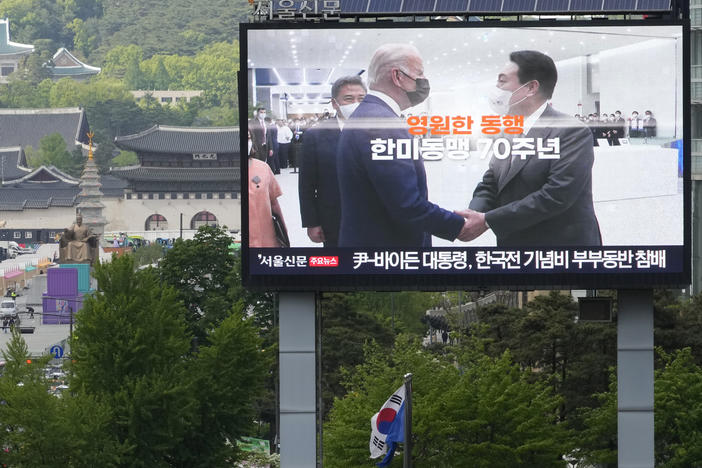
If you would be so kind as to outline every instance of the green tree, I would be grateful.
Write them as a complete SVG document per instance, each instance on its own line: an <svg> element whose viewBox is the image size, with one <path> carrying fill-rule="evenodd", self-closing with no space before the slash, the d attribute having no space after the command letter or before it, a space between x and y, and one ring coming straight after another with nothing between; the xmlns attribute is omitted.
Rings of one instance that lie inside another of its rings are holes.
<svg viewBox="0 0 702 468"><path fill-rule="evenodd" d="M53 86L53 82L49 79L43 81L36 86L28 81L23 80L15 74L10 75L10 82L0 87L0 106L10 108L25 108L46 107L50 107L50 92Z"/></svg>
<svg viewBox="0 0 702 468"><path fill-rule="evenodd" d="M575 323L577 306L570 296L554 291L547 295L536 297L521 310L495 304L478 310L479 323L471 330L472 338L480 340L488 354L495 357L509 349L514 359L522 366L533 370L532 378L549 382L557 393L565 396L560 415L563 420L568 420L578 428L579 424L575 410L580 407L591 406L598 404L592 395L606 391L608 387L608 369L615 364L616 330L613 323Z"/></svg>
<svg viewBox="0 0 702 468"><path fill-rule="evenodd" d="M413 372L413 459L416 466L431 467L455 466L456 460L470 460L472 467L564 467L565 463L560 457L571 448L570 435L563 425L556 423L559 400L545 384L529 382L528 374L512 362L508 353L498 358L483 356L474 349L466 348L454 355L438 356L423 350L419 344L401 335L391 350L375 345L367 347L366 360L347 379L348 393L343 399L336 400L325 428L325 467L351 467L368 465L368 425L370 418L399 385L405 372ZM395 460L392 466L401 466L401 460Z"/></svg>
<svg viewBox="0 0 702 468"><path fill-rule="evenodd" d="M126 70L124 77L124 82L126 87L131 90L139 90L145 88L146 82L140 67L140 60L136 55L132 55L128 64Z"/></svg>
<svg viewBox="0 0 702 468"><path fill-rule="evenodd" d="M108 146L102 146L105 151L115 136L127 135L140 132L150 127L149 123L144 118L139 108L131 97L127 98L110 98L85 104L86 113L91 126L97 135L104 139L103 143L108 142ZM107 162L112 158L111 153L105 154Z"/></svg>
<svg viewBox="0 0 702 468"><path fill-rule="evenodd" d="M72 346L74 360L72 385L77 393L91 396L110 407L113 414L113 432L125 452L125 465L151 467L166 466L171 456L179 450L185 436L196 417L197 395L184 358L191 348L191 337L187 334L183 308L174 290L160 285L156 272L150 269L135 271L132 256L113 257L111 264L96 266L94 274L98 282L98 293L86 298L83 309L76 315L76 324Z"/></svg>
<svg viewBox="0 0 702 468"><path fill-rule="evenodd" d="M262 354L265 358L266 376L264 387L259 393L254 403L259 424L255 434L259 437L273 441L278 432L276 424L277 408L276 390L278 379L278 334L277 311L277 294L272 292L254 291L244 288L241 279L241 254L239 250L232 252L234 259L234 266L228 279L229 288L227 295L229 303L233 304L233 309L241 313L245 313L250 316L261 340Z"/></svg>
<svg viewBox="0 0 702 468"><path fill-rule="evenodd" d="M204 100L210 105L216 106L225 104L235 108L237 104L237 72L239 68L239 49L238 40L231 43L218 43L209 45L206 49L196 55L194 59L194 67L183 78L183 85L188 89L204 89Z"/></svg>
<svg viewBox="0 0 702 468"><path fill-rule="evenodd" d="M186 319L191 331L203 344L207 341L210 331L229 315L228 294L230 285L228 281L236 261L228 248L232 241L224 227L201 226L192 240L177 240L160 264L160 273L164 282L174 288L187 308Z"/></svg>
<svg viewBox="0 0 702 468"><path fill-rule="evenodd" d="M233 310L210 331L207 345L194 346L185 321L185 310L174 289L163 284L154 269L136 270L132 255L113 258L110 264L98 265L95 270L99 292L86 299L84 307L78 314L73 347L74 388L78 395L93 398L111 409L112 432L120 443L120 466L190 466L197 467L224 466L239 458L237 448L229 443L252 432L255 396L260 392L266 365L253 321Z"/></svg>
<svg viewBox="0 0 702 468"><path fill-rule="evenodd" d="M120 79L125 77L129 67L135 63L139 64L143 59L143 51L139 46L129 43L129 45L123 45L117 46L110 50L105 56L102 63L102 74L107 77L116 78Z"/></svg>
<svg viewBox="0 0 702 468"><path fill-rule="evenodd" d="M84 21L79 18L74 18L66 27L74 34L73 41L74 46L82 55L87 56L96 47L98 40L97 36L93 35Z"/></svg>
<svg viewBox="0 0 702 468"><path fill-rule="evenodd" d="M62 78L52 86L49 96L51 107L75 107L80 105L80 90L83 85L80 83L70 78Z"/></svg>
<svg viewBox="0 0 702 468"><path fill-rule="evenodd" d="M135 259L135 264L139 266L155 264L163 257L164 253L163 246L155 242L150 244L139 247L134 250L133 255Z"/></svg>
<svg viewBox="0 0 702 468"><path fill-rule="evenodd" d="M111 160L111 166L117 167L121 167L133 165L137 165L139 162L136 153L129 151L120 151L119 155L115 157Z"/></svg>
<svg viewBox="0 0 702 468"><path fill-rule="evenodd" d="M49 69L43 65L51 58L47 50L42 52L38 50L27 56L23 62L19 70L19 73L23 80L35 86L46 79L50 77Z"/></svg>
<svg viewBox="0 0 702 468"><path fill-rule="evenodd" d="M702 295L698 295L686 300L676 297L670 290L655 290L654 295L654 342L668 353L688 347L692 350L693 355L697 364L702 366L702 335L698 332L702 326Z"/></svg>
<svg viewBox="0 0 702 468"><path fill-rule="evenodd" d="M62 10L65 18L71 18L86 19L92 17L100 16L102 14L103 0L58 0L58 4Z"/></svg>
<svg viewBox="0 0 702 468"><path fill-rule="evenodd" d="M686 348L671 354L658 350L665 367L656 371L655 390L655 435L656 445L655 449L657 464L664 468L684 468L698 465L702 459L702 409L702 368L696 364L691 348Z"/></svg>
<svg viewBox="0 0 702 468"><path fill-rule="evenodd" d="M216 0L194 3L188 0L154 0L149 3L149 8L143 8L143 3L134 0L104 2L101 16L98 20L98 29L101 33L101 44L93 54L98 58L116 46L136 44L143 49L146 57L150 57L156 54L175 54L194 55L206 44L231 40L238 37L238 23L247 21L251 11L250 5L242 1Z"/></svg>
<svg viewBox="0 0 702 468"><path fill-rule="evenodd" d="M202 348L190 367L190 371L199 395L196 422L188 428L179 462L184 466L200 467L225 466L237 458L238 450L235 443L229 444L242 436L251 434L255 412L254 398L262 389L267 365L261 349L257 331L251 319L244 319L241 313L233 313L222 321L209 337L210 345Z"/></svg>
<svg viewBox="0 0 702 468"><path fill-rule="evenodd" d="M433 293L409 291L387 293L381 292L356 292L349 297L355 307L374 314L384 320L390 320L391 325L394 321L394 328L397 333L402 332L423 335L427 329L420 320L425 316L427 310L431 309L435 304L435 298Z"/></svg>
<svg viewBox="0 0 702 468"><path fill-rule="evenodd" d="M119 454L119 448L109 429L110 414L106 407L89 398L80 398L67 391L60 400L47 392L49 384L43 377L43 369L50 357L33 358L28 364L29 355L27 347L19 331L15 328L7 349L3 354L7 363L5 375L0 380L0 445L10 451L0 451L0 463L9 466L53 467L58 466L87 468L93 466L114 466Z"/></svg>
<svg viewBox="0 0 702 468"><path fill-rule="evenodd" d="M322 324L321 340L322 356L322 396L324 404L323 416L327 415L335 398L341 398L346 393L342 382L344 369L349 370L362 363L364 359L364 345L373 340L383 347L391 347L394 341L394 336L388 319L382 320L376 316L358 307L354 307L353 299L350 294L330 293L325 293L321 302Z"/></svg>
<svg viewBox="0 0 702 468"><path fill-rule="evenodd" d="M72 153L67 150L66 143L63 138L59 133L53 133L40 139L38 151L27 151L31 154L29 158L29 164L33 167L38 167L42 165L49 166L54 166L74 176L79 176L84 162L80 151Z"/></svg>
<svg viewBox="0 0 702 468"><path fill-rule="evenodd" d="M19 42L30 43L38 39L47 39L52 41L54 50L57 45L65 42L68 37L62 23L56 2L51 0L3 0L0 4L0 16L4 18L11 18L11 35L12 39Z"/></svg>
<svg viewBox="0 0 702 468"><path fill-rule="evenodd" d="M163 57L157 55L156 67L153 76L153 88L160 90L165 90L169 89L171 79L167 70L164 64Z"/></svg>
<svg viewBox="0 0 702 468"><path fill-rule="evenodd" d="M656 466L663 468L685 468L699 465L699 461L702 456L702 435L699 429L702 425L702 369L696 364L691 348L686 348L669 354L658 347L661 367L655 371L654 399L655 441ZM583 433L580 446L583 459L589 463L597 463L615 466L617 458L617 398L616 373L612 370L610 390L597 396L601 402L601 407L584 410L584 419L587 428Z"/></svg>
<svg viewBox="0 0 702 468"><path fill-rule="evenodd" d="M116 147L112 139L105 135L104 130L102 128L99 132L93 130L94 134L93 140L94 148L93 152L95 163L97 164L100 173L106 173L112 165L113 157Z"/></svg>

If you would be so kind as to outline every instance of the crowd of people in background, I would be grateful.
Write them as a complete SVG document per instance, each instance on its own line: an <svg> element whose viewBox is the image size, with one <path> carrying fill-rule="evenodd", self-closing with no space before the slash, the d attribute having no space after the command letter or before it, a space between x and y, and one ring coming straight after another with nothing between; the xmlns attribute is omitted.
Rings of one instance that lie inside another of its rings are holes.
<svg viewBox="0 0 702 468"><path fill-rule="evenodd" d="M260 107L256 110L255 117L249 123L249 130L255 150L255 158L267 163L274 175L280 174L280 170L286 168L298 168L304 132L324 120L331 118L331 114L325 110L323 114L314 114L310 116L285 119L273 119L267 115L266 108Z"/></svg>
<svg viewBox="0 0 702 468"><path fill-rule="evenodd" d="M646 141L657 136L657 122L651 110L646 110L643 116L640 116L637 110L632 111L628 119L623 117L621 111L618 110L614 113L593 113L586 115L575 114L575 117L581 121L589 127L592 133L595 146L599 146L599 140L606 139L610 146L617 146L621 144L620 139L625 138L642 138Z"/></svg>

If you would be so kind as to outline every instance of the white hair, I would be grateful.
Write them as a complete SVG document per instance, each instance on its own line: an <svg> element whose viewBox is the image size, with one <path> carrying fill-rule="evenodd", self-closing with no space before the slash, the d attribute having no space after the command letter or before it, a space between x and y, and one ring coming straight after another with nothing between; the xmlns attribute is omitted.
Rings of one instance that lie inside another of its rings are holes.
<svg viewBox="0 0 702 468"><path fill-rule="evenodd" d="M369 65L368 72L368 82L369 88L383 79L390 69L395 68L406 69L407 63L410 56L415 55L420 56L418 49L412 45L395 43L381 45L374 53Z"/></svg>

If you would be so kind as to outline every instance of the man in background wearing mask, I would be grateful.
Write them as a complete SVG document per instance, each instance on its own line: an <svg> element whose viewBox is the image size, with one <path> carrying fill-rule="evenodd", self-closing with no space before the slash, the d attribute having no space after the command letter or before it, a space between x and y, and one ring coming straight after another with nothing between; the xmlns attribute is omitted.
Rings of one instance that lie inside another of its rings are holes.
<svg viewBox="0 0 702 468"><path fill-rule="evenodd" d="M656 137L657 131L657 121L653 116L651 110L645 111L645 116L642 122L642 124L644 131L644 137L647 139Z"/></svg>
<svg viewBox="0 0 702 468"><path fill-rule="evenodd" d="M269 156L272 156L272 150L268 144L269 138L267 125L265 121L266 115L266 110L262 106L256 109L255 118L249 121L249 130L251 133L254 144L257 150L256 158L262 161L266 162Z"/></svg>
<svg viewBox="0 0 702 468"><path fill-rule="evenodd" d="M600 232L593 205L592 190L593 143L590 131L580 122L555 110L548 105L557 81L557 71L553 59L537 51L517 51L510 54L510 61L498 76L499 96L491 101L496 113L524 116L524 132L520 137L549 139L558 138L560 143L560 157L556 159L540 159L536 156L497 158L492 158L489 168L475 190L467 211L461 213L470 221L471 237L475 238L490 228L495 233L498 246L598 246L602 244Z"/></svg>
<svg viewBox="0 0 702 468"><path fill-rule="evenodd" d="M429 81L425 78L422 58L415 47L403 44L386 44L376 50L368 67L369 92L345 125L339 142L337 163L341 202L341 222L339 240L339 247L431 247L431 234L454 241L462 232L466 221L460 216L428 201L426 174L422 160L392 158L380 160L372 158L371 141L378 139L394 141L411 138L406 122L400 116L402 110L418 105L429 96Z"/></svg>
<svg viewBox="0 0 702 468"><path fill-rule="evenodd" d="M332 105L336 112L336 117L323 120L316 126L308 130L303 141L300 161L299 194L302 226L307 228L308 237L315 243L324 242L324 247L337 247L341 212L337 174L337 146L344 123L366 95L367 90L360 76L348 76L337 79L331 89Z"/></svg>
<svg viewBox="0 0 702 468"><path fill-rule="evenodd" d="M640 119L637 111L633 111L629 120L629 138L636 138L643 137L643 124L642 119Z"/></svg>

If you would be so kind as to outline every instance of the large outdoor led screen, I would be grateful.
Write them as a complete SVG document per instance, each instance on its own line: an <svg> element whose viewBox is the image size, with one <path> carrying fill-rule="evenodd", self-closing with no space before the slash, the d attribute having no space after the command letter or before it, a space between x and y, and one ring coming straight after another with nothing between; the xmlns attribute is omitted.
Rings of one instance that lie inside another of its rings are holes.
<svg viewBox="0 0 702 468"><path fill-rule="evenodd" d="M249 286L291 290L439 288L624 287L689 284L689 82L686 27L682 24L639 22L582 23L559 21L542 27L531 23L497 23L288 25L284 24L242 25L242 68L240 90L242 145L242 190L244 277ZM274 213L287 236L275 231Z"/></svg>

